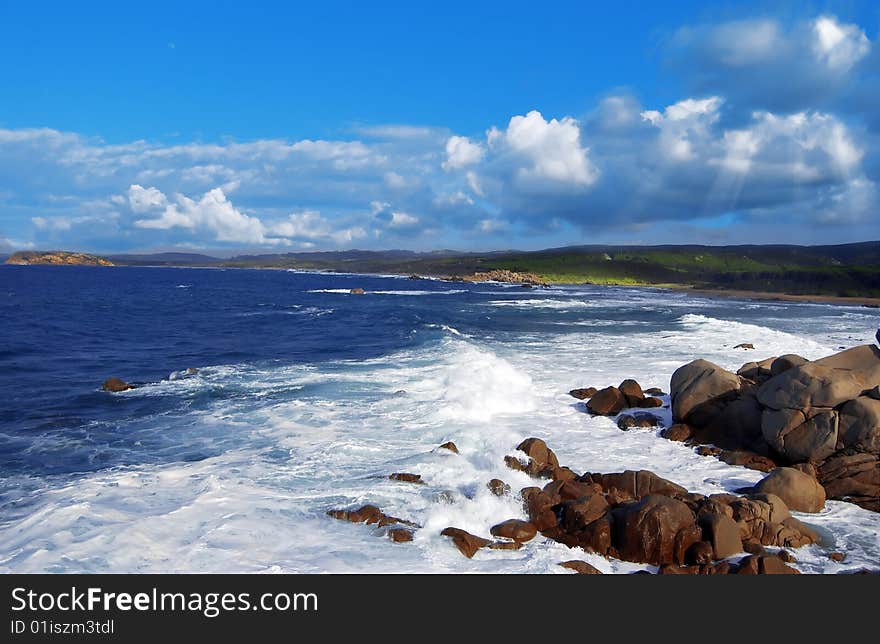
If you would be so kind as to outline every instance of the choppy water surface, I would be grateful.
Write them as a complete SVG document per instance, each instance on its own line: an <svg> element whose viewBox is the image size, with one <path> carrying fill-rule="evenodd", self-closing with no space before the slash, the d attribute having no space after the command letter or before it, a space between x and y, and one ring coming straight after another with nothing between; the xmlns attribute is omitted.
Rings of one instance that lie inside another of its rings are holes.
<svg viewBox="0 0 880 644"><path fill-rule="evenodd" d="M611 419L589 417L566 392L573 387L612 385L629 376L666 390L672 370L698 356L734 369L748 360L793 352L813 359L872 339L879 320L869 308L699 298L650 289L578 287L527 290L514 286L275 271L150 268L1 267L0 276L0 570L10 572L566 572L555 564L582 557L606 572L625 572L643 567L573 551L540 537L519 551L482 551L468 561L438 532L450 524L484 536L495 522L524 515L517 499L493 497L484 484L501 477L516 489L532 484L526 475L508 470L502 461L525 436L544 437L563 463L578 471L606 472L646 468L703 494L728 490L759 480L761 474L697 455L688 447L659 438L654 430L619 431ZM880 567L880 515L832 500L821 514L797 516L828 534L825 543L797 550L798 566L804 572ZM338 522L325 516L328 509L365 503L424 525L411 544L393 544L372 527ZM143 385L120 395L101 392L100 383L111 374ZM420 486L387 480L388 473L418 472L428 484ZM435 448L449 439L459 445L460 456ZM831 549L848 553L843 565L827 560ZM755 352L732 349L739 342L754 343ZM369 293L350 295L355 286Z"/></svg>

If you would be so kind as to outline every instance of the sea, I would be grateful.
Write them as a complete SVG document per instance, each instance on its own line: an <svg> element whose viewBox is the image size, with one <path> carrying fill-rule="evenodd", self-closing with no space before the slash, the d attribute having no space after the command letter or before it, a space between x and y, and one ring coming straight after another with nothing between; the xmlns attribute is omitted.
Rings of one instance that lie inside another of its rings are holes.
<svg viewBox="0 0 880 644"><path fill-rule="evenodd" d="M879 323L876 308L692 296L670 290L582 285L527 289L516 285L274 270L180 268L0 266L0 572L249 573L569 573L559 562L584 559L605 573L627 573L652 567L607 559L538 537L520 550L482 550L469 560L439 532L450 525L487 538L492 524L525 515L516 491L536 483L503 463L523 438L540 436L556 453L561 463L581 473L647 469L702 494L730 491L756 482L763 474L696 454L692 448L660 437L657 429L618 430L613 418L593 417L567 391L577 387L616 385L626 377L667 392L674 369L700 357L734 370L748 361L794 352L812 360L872 340ZM829 501L822 513L795 515L818 531L821 542L796 550L794 566L807 573L833 573L880 567L880 515L845 502ZM331 519L327 510L356 508L368 503L420 525L411 543L393 543L381 528ZM138 386L121 394L102 391L102 381L115 376ZM514 494L498 498L486 486L493 477L509 483ZM394 472L420 473L423 486L387 478ZM843 563L829 560L830 552L846 552ZM460 454L437 448L453 440Z"/></svg>

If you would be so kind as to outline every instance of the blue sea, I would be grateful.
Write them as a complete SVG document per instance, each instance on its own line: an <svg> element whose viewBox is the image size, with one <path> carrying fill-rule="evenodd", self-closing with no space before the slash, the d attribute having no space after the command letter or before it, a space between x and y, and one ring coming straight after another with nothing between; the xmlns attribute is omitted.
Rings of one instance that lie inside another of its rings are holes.
<svg viewBox="0 0 880 644"><path fill-rule="evenodd" d="M512 572L565 573L557 563L580 557L606 572L625 572L648 567L596 557L540 538L518 551L482 551L468 561L439 532L450 525L487 537L490 525L524 514L517 498L492 496L485 482L500 477L516 491L533 483L525 474L506 469L503 460L525 436L544 437L562 463L577 471L607 472L645 468L704 494L730 490L760 479L760 473L727 465L657 436L656 428L620 432L612 419L589 416L568 389L616 384L626 377L667 391L672 371L698 356L735 370L744 362L792 352L813 359L871 340L878 325L876 310L858 307L698 297L658 289L582 286L525 289L512 285L270 270L98 267L2 266L0 278L0 572ZM797 516L821 531L823 542L798 550L796 566L806 572L833 572L880 564L880 515L832 500L821 514ZM334 521L325 512L368 503L421 525L412 543L393 544L379 528ZM113 375L138 386L123 393L103 392L101 383ZM425 486L389 480L391 472L421 473ZM842 564L827 559L833 549L849 553ZM450 439L459 447L459 455L436 448ZM733 348L744 341L756 345L753 351Z"/></svg>

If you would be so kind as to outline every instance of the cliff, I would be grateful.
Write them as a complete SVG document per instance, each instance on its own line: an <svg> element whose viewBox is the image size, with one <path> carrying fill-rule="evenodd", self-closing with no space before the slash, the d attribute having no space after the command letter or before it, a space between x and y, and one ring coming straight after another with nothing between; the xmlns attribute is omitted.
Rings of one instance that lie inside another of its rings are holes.
<svg viewBox="0 0 880 644"><path fill-rule="evenodd" d="M15 253L8 258L5 263L12 265L69 265L92 266L115 266L109 260L91 254L59 251L24 251Z"/></svg>

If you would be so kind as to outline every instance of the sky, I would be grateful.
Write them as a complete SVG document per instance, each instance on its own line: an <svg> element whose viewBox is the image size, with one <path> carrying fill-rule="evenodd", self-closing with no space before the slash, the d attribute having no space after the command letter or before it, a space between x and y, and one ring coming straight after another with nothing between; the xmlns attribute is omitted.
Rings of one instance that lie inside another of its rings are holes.
<svg viewBox="0 0 880 644"><path fill-rule="evenodd" d="M108 253L171 250L216 252L357 249L532 249L578 244L735 243L840 243L880 239L880 2L516 2L226 2L0 2L0 250L63 249Z"/></svg>

